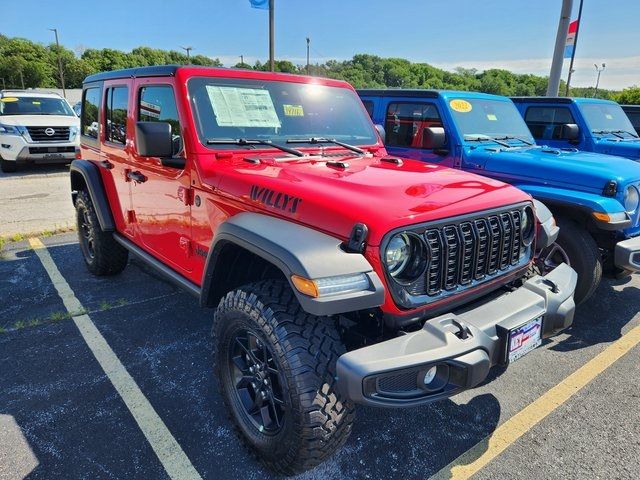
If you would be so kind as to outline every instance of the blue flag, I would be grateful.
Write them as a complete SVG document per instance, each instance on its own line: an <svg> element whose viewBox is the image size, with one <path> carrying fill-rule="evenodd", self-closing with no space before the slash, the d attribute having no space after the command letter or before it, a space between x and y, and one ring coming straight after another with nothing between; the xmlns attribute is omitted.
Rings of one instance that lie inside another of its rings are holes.
<svg viewBox="0 0 640 480"><path fill-rule="evenodd" d="M269 0L249 0L250 4L252 8L260 9L264 9L268 10L269 8Z"/></svg>

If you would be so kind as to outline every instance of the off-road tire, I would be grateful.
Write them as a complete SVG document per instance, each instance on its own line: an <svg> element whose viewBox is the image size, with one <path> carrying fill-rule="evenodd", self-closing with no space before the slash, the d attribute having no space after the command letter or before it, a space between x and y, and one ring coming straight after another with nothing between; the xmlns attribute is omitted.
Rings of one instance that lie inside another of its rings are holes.
<svg viewBox="0 0 640 480"><path fill-rule="evenodd" d="M91 198L86 191L82 190L78 192L75 203L78 237L80 247L86 266L91 273L98 276L113 275L119 273L126 267L128 259L128 251L115 241L112 234L101 229Z"/></svg>
<svg viewBox="0 0 640 480"><path fill-rule="evenodd" d="M214 348L213 357L215 374L228 414L236 432L247 447L266 467L280 474L290 475L315 467L342 446L350 435L354 414L354 405L336 392L336 361L345 350L332 320L326 317L313 316L303 311L289 285L285 281L269 280L242 286L228 293L220 302L215 313L212 331ZM268 435L260 431L251 421L238 396L230 368L232 347L236 333L247 330L257 335L269 348L277 365L278 374L282 380L282 394L285 406L283 425L277 433Z"/></svg>
<svg viewBox="0 0 640 480"><path fill-rule="evenodd" d="M5 173L12 173L17 171L17 162L15 161L9 161L4 159L0 159L0 169Z"/></svg>
<svg viewBox="0 0 640 480"><path fill-rule="evenodd" d="M560 231L557 242L564 250L569 258L571 266L578 274L578 278L574 298L577 305L581 304L591 297L600 283L603 272L603 267L602 258L598 247L594 239L587 230L568 218L558 217L557 220Z"/></svg>

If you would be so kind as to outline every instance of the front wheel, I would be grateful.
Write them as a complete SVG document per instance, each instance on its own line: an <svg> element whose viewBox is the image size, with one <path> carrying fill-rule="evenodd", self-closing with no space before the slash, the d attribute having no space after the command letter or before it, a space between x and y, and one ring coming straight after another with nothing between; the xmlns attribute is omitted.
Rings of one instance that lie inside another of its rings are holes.
<svg viewBox="0 0 640 480"><path fill-rule="evenodd" d="M112 234L101 229L91 198L87 192L83 190L78 192L75 203L79 245L87 268L93 275L111 275L119 273L125 268L128 260L128 251L115 241Z"/></svg>
<svg viewBox="0 0 640 480"><path fill-rule="evenodd" d="M17 162L15 161L9 161L4 159L0 159L0 169L5 173L9 173L16 172L17 170Z"/></svg>
<svg viewBox="0 0 640 480"><path fill-rule="evenodd" d="M216 311L213 324L214 368L222 396L238 435L265 465L278 473L290 475L312 468L323 461L344 444L350 432L354 414L354 406L336 391L336 361L345 350L330 318L308 315L302 310L288 284L283 281L264 281L241 287L227 294L221 301Z"/></svg>
<svg viewBox="0 0 640 480"><path fill-rule="evenodd" d="M570 266L576 271L578 278L574 298L576 305L583 303L591 297L600 283L602 277L603 269L602 258L598 247L594 239L588 231L570 219L559 217L557 221L560 228L560 232L556 243L561 249L564 255L568 258Z"/></svg>

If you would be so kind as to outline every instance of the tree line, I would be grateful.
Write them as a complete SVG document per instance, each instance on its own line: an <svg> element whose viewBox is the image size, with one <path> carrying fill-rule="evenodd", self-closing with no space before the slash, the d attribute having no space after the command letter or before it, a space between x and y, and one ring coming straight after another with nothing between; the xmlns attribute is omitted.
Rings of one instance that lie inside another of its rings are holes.
<svg viewBox="0 0 640 480"><path fill-rule="evenodd" d="M179 51L139 47L128 52L112 49L80 49L76 52L61 46L59 52L56 44L44 45L20 38L10 38L0 34L0 76L4 88L40 87L61 88L57 59L61 55L66 88L80 88L85 77L96 72L143 66L170 64L190 64L208 66L221 66L219 59L200 55L187 56ZM346 80L357 88L417 88L450 89L484 92L508 96L519 95L545 95L548 78L531 74L517 74L503 69L491 69L480 72L475 69L457 68L453 72L444 70L425 63L416 63L400 58L385 58L368 54L357 54L352 59L343 61L331 60L309 66L309 74ZM640 87L632 87L621 92L612 90L598 89L597 97L618 100L622 103L640 104ZM306 66L296 65L286 60L275 61L275 71L298 74L306 74ZM259 61L254 64L238 63L233 67L267 71L270 65ZM595 95L594 88L571 88L570 95L590 97ZM566 84L561 82L560 92L564 92Z"/></svg>

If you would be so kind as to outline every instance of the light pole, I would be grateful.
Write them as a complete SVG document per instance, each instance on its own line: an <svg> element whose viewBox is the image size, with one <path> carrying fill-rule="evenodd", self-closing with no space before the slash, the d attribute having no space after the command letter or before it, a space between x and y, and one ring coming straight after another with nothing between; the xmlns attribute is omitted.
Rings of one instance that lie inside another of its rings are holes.
<svg viewBox="0 0 640 480"><path fill-rule="evenodd" d="M274 16L275 0L269 0L269 57L270 71L273 72L275 71L275 25Z"/></svg>
<svg viewBox="0 0 640 480"><path fill-rule="evenodd" d="M56 28L48 29L54 32L55 36L56 44L57 48L58 60L59 73L63 92L63 97L66 98L66 94L63 69L61 53L58 36L58 32Z"/></svg>
<svg viewBox="0 0 640 480"><path fill-rule="evenodd" d="M242 66L244 66L244 56L242 55L240 55L241 63Z"/></svg>
<svg viewBox="0 0 640 480"><path fill-rule="evenodd" d="M306 74L309 75L310 71L310 45L310 39L308 36L306 39Z"/></svg>
<svg viewBox="0 0 640 480"><path fill-rule="evenodd" d="M601 69L597 64L593 64L597 72L597 79L594 92L594 99L597 95L597 93L599 85L600 76L602 72L605 68L606 67L605 63L602 63Z"/></svg>
<svg viewBox="0 0 640 480"><path fill-rule="evenodd" d="M556 36L556 41L547 89L546 96L554 97L558 94L563 63L563 54L570 21L570 17L572 9L573 0L563 0L562 3L561 13Z"/></svg>
<svg viewBox="0 0 640 480"><path fill-rule="evenodd" d="M193 48L192 46L187 46L185 47L183 46L179 47L186 51L187 59L188 64L190 60L190 51L194 49Z"/></svg>
<svg viewBox="0 0 640 480"><path fill-rule="evenodd" d="M6 86L5 79L4 77L1 78L3 86L3 90L6 90Z"/></svg>

